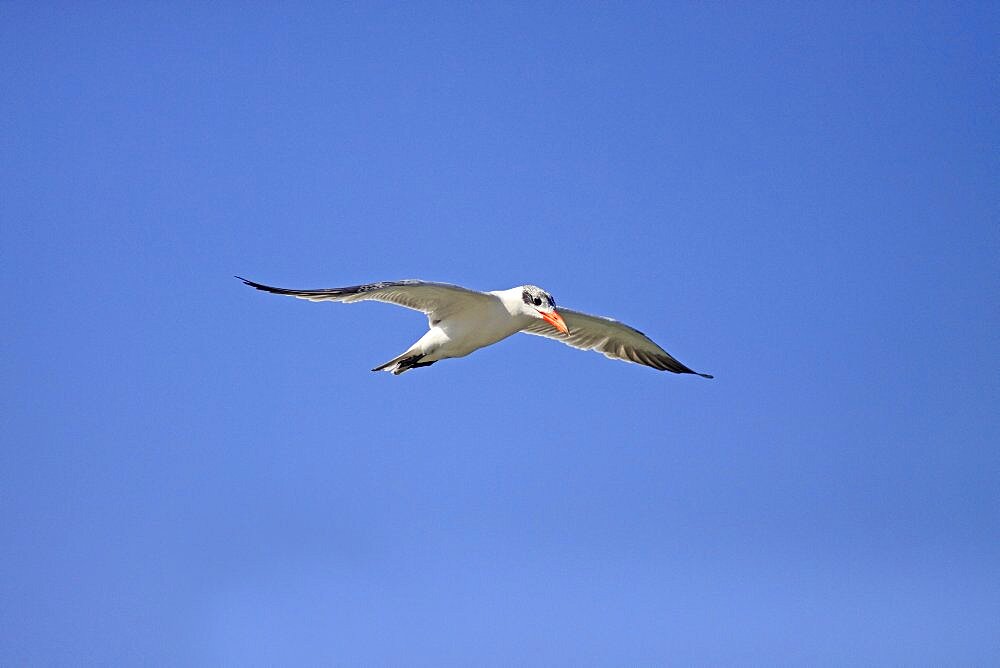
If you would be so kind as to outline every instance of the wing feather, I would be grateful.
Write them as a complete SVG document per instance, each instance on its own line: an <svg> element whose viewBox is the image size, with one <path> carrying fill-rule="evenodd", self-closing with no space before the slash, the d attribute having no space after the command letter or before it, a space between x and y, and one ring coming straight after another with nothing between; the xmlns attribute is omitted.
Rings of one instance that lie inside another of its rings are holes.
<svg viewBox="0 0 1000 668"><path fill-rule="evenodd" d="M313 301L331 301L348 303L367 300L384 302L423 312L433 319L441 319L456 311L494 298L488 294L467 289L456 285L415 280L390 281L345 287L317 289L291 289L269 286L236 276L245 284L262 291Z"/></svg>
<svg viewBox="0 0 1000 668"><path fill-rule="evenodd" d="M563 318L570 331L569 335L561 333L542 320L534 321L521 331L525 333L553 339L582 350L593 350L603 353L606 357L644 365L658 370L694 374L708 378L713 376L695 371L681 363L641 332L625 324L610 318L592 315L559 307L558 312Z"/></svg>

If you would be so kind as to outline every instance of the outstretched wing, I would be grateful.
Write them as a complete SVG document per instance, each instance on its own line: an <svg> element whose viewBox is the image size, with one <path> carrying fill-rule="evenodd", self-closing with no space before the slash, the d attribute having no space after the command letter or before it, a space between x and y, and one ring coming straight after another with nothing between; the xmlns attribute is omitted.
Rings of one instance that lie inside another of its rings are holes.
<svg viewBox="0 0 1000 668"><path fill-rule="evenodd" d="M535 320L521 332L554 339L576 348L601 352L607 357L648 366L658 370L695 374L707 378L714 378L710 375L694 371L677 360L641 332L623 323L606 317L596 316L559 307L558 312L563 318L570 331L569 335L563 334L544 321Z"/></svg>
<svg viewBox="0 0 1000 668"><path fill-rule="evenodd" d="M371 300L390 303L426 313L431 320L440 320L459 310L494 299L488 294L471 290L455 285L414 280L391 281L346 287L319 289L291 289L268 286L236 276L245 284L262 291L314 301L354 302Z"/></svg>

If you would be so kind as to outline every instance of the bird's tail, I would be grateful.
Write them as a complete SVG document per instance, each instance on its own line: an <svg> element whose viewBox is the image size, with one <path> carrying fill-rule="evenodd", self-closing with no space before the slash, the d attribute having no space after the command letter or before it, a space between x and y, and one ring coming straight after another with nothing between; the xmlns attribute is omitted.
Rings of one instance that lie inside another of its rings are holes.
<svg viewBox="0 0 1000 668"><path fill-rule="evenodd" d="M427 362L420 362L425 355L421 353L416 353L412 351L407 351L401 355L383 364L372 369L373 372L384 371L390 372L394 375L398 375L414 368L429 366L435 363L436 360Z"/></svg>

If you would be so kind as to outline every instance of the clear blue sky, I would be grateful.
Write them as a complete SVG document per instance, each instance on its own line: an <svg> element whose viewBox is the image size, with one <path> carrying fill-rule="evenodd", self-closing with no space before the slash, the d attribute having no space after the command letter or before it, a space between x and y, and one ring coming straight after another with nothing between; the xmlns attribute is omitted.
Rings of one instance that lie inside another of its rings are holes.
<svg viewBox="0 0 1000 668"><path fill-rule="evenodd" d="M1000 14L995 3L707 3L546 4L48 3L0 5L0 276L4 292L0 389L0 664L290 665L308 663L444 665L997 664L1000 659L1000 258L997 60ZM314 304L250 291L231 275L299 288L414 277L494 290L535 282L566 306L619 318L645 331L682 361L717 378L676 377L527 336L396 378L368 372L412 343L426 327L423 315L381 304Z"/></svg>

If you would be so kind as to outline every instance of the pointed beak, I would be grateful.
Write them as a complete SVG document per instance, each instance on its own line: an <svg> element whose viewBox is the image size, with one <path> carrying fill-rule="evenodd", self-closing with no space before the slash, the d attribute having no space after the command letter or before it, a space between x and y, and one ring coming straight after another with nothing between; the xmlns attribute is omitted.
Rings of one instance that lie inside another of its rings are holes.
<svg viewBox="0 0 1000 668"><path fill-rule="evenodd" d="M540 314L544 320L562 333L569 335L569 330L564 320L554 309L551 313L546 313L539 311Z"/></svg>

